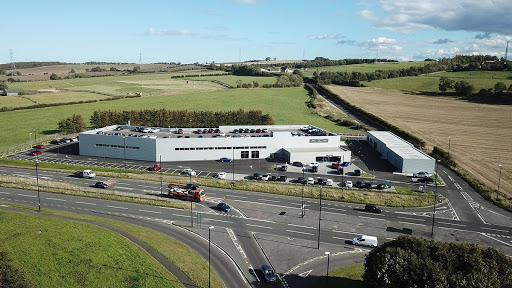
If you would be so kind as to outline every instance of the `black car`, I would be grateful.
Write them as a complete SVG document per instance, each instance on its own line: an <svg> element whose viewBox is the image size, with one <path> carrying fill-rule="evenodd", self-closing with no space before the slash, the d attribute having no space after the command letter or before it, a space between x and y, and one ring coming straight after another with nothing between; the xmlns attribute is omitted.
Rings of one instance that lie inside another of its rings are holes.
<svg viewBox="0 0 512 288"><path fill-rule="evenodd" d="M271 283L276 282L277 278L273 270L270 265L267 264L263 264L261 270L264 276L266 282L270 282Z"/></svg>
<svg viewBox="0 0 512 288"><path fill-rule="evenodd" d="M359 188L363 188L364 186L363 182L361 181L356 181L354 185L355 187Z"/></svg>
<svg viewBox="0 0 512 288"><path fill-rule="evenodd" d="M373 204L366 204L364 210L367 212L371 212L380 214L381 212L382 214L382 209L379 207Z"/></svg>
<svg viewBox="0 0 512 288"><path fill-rule="evenodd" d="M372 183L370 182L364 182L363 188L370 189L372 189Z"/></svg>
<svg viewBox="0 0 512 288"><path fill-rule="evenodd" d="M305 181L304 177L300 176L301 177L298 177L297 183L304 184L306 183L303 181Z"/></svg>
<svg viewBox="0 0 512 288"><path fill-rule="evenodd" d="M314 182L317 182L314 184L321 185L325 185L325 180L322 178L316 178L318 179Z"/></svg>
<svg viewBox="0 0 512 288"><path fill-rule="evenodd" d="M287 176L285 175L280 175L278 179L278 181L285 182L287 178Z"/></svg>
<svg viewBox="0 0 512 288"><path fill-rule="evenodd" d="M426 177L424 178L419 178L415 181L418 183L434 183L434 179L430 177Z"/></svg>
<svg viewBox="0 0 512 288"><path fill-rule="evenodd" d="M50 142L51 144L60 145L60 141L55 139Z"/></svg>
<svg viewBox="0 0 512 288"><path fill-rule="evenodd" d="M354 173L354 176L361 176L361 170L359 169L355 169L353 173Z"/></svg>
<svg viewBox="0 0 512 288"><path fill-rule="evenodd" d="M252 179L255 180L260 180L261 178L259 173L258 172L254 172L256 173L253 173Z"/></svg>
<svg viewBox="0 0 512 288"><path fill-rule="evenodd" d="M390 185L382 183L379 183L376 187L376 189L381 189L379 190L386 189L387 189L391 187Z"/></svg>
<svg viewBox="0 0 512 288"><path fill-rule="evenodd" d="M295 161L297 162L293 162L292 165L298 167L303 167L304 166L302 162L301 162Z"/></svg>
<svg viewBox="0 0 512 288"><path fill-rule="evenodd" d="M97 188L108 188L108 184L104 182L96 182L94 186Z"/></svg>

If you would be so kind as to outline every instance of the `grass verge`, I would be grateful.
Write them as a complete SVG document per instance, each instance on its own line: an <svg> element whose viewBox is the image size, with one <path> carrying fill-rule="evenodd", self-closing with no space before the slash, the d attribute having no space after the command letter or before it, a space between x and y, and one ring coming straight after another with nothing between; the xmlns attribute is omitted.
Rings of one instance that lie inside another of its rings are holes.
<svg viewBox="0 0 512 288"><path fill-rule="evenodd" d="M364 264L362 263L343 267L332 271L329 274L329 278L328 282L325 276L321 277L313 286L313 288L334 288L338 287L351 288L358 288L362 287L363 280L362 276L364 272Z"/></svg>

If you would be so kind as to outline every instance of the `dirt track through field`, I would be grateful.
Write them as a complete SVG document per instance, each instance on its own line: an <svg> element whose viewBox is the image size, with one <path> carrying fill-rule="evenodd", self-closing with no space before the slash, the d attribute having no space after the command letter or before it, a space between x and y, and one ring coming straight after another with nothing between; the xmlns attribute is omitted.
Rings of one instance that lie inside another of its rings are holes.
<svg viewBox="0 0 512 288"><path fill-rule="evenodd" d="M512 105L492 105L472 103L445 97L421 96L407 94L399 91L377 88L358 88L330 85L330 90L355 105L417 136L426 142L427 147L430 151L435 145L449 152L459 165L493 189L497 189L499 174L498 164L503 164L500 187L500 191L512 196Z"/></svg>

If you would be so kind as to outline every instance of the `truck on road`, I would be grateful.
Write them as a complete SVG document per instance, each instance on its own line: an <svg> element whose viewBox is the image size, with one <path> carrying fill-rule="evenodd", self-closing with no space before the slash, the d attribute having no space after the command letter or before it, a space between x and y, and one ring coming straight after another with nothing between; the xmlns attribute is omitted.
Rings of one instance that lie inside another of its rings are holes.
<svg viewBox="0 0 512 288"><path fill-rule="evenodd" d="M84 170L82 171L78 171L73 174L75 177L82 178L86 178L91 179L97 176L96 175L92 170Z"/></svg>
<svg viewBox="0 0 512 288"><path fill-rule="evenodd" d="M186 184L179 184L172 183L168 184L169 191L168 196L179 199L190 200L197 202L204 201L206 197L204 190L197 185L192 183Z"/></svg>

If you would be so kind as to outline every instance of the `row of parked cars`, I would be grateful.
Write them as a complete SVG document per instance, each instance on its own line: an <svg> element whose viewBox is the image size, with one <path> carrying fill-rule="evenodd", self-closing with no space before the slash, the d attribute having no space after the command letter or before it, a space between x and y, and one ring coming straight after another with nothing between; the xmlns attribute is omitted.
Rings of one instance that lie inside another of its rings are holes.
<svg viewBox="0 0 512 288"><path fill-rule="evenodd" d="M268 133L268 129L265 128L261 129L257 128L259 129L251 128L253 129L247 128L237 128L232 131L232 133Z"/></svg>
<svg viewBox="0 0 512 288"><path fill-rule="evenodd" d="M277 175L261 174L257 172L255 172L254 174L253 172L252 178L253 180L268 181L278 181L285 182L287 178L287 176L285 175Z"/></svg>

